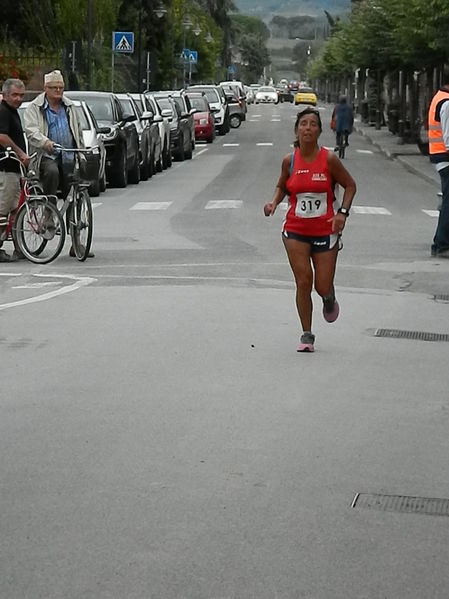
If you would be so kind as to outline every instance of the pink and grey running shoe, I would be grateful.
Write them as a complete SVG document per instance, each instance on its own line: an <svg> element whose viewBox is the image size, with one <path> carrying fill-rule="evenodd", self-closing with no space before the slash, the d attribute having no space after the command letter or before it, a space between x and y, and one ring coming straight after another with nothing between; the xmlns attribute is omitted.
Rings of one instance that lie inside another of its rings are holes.
<svg viewBox="0 0 449 599"><path fill-rule="evenodd" d="M324 298L323 299L323 316L326 321L330 323L334 322L338 318L339 314L339 305L334 295Z"/></svg>
<svg viewBox="0 0 449 599"><path fill-rule="evenodd" d="M310 332L305 332L301 335L300 340L300 342L297 349L298 352L314 352L314 347L315 335L314 335Z"/></svg>

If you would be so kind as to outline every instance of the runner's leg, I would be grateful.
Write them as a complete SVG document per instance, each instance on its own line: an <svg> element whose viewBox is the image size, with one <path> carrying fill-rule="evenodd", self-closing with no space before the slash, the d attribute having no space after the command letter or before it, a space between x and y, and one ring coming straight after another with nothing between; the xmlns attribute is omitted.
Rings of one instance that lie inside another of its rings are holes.
<svg viewBox="0 0 449 599"><path fill-rule="evenodd" d="M312 321L312 302L311 295L313 280L313 273L310 260L310 244L292 239L288 239L282 236L283 241L291 268L295 279L296 287L296 305L303 331L311 331Z"/></svg>

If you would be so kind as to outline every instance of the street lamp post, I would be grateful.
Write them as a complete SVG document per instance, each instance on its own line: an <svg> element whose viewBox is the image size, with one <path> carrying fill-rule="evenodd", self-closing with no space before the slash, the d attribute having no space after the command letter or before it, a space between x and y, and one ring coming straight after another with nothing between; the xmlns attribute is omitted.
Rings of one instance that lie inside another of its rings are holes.
<svg viewBox="0 0 449 599"><path fill-rule="evenodd" d="M192 23L192 22L189 16L188 15L184 18L183 23L183 51L184 51L186 44L186 32L191 29ZM186 79L186 58L183 53L182 57L183 65L183 88L185 87ZM189 68L190 66L190 60L189 62Z"/></svg>

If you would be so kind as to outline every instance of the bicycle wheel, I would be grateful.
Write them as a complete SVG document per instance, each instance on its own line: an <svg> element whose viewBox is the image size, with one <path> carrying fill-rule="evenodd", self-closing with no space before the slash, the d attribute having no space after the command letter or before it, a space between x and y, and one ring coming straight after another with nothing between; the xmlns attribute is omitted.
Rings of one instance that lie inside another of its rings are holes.
<svg viewBox="0 0 449 599"><path fill-rule="evenodd" d="M63 220L59 212L54 205L43 198L29 198L21 207L16 216L14 224L14 234L16 238L18 247L27 259L34 263L46 264L52 261L59 255L64 245L65 239L65 229Z"/></svg>
<svg viewBox="0 0 449 599"><path fill-rule="evenodd" d="M76 258L80 261L86 260L90 251L92 241L93 229L93 212L90 198L86 189L79 189L73 203L72 202L69 223L70 234L72 239L72 245Z"/></svg>

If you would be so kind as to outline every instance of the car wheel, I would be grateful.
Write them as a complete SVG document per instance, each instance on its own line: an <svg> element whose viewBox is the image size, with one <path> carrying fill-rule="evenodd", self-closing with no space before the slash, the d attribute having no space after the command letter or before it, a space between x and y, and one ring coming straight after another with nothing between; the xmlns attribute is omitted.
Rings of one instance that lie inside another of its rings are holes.
<svg viewBox="0 0 449 599"><path fill-rule="evenodd" d="M142 161L142 166L140 169L140 179L144 181L148 180L148 179L150 175L150 164L148 158L148 156L145 157L147 158Z"/></svg>
<svg viewBox="0 0 449 599"><path fill-rule="evenodd" d="M188 149L185 153L185 158L189 160L192 159L193 154L192 149L192 143L190 140L189 143Z"/></svg>
<svg viewBox="0 0 449 599"><path fill-rule="evenodd" d="M176 155L176 160L179 161L184 161L185 159L184 140L182 136L180 139L180 142L179 149Z"/></svg>
<svg viewBox="0 0 449 599"><path fill-rule="evenodd" d="M236 128L240 127L241 123L241 116L237 114L233 114L230 118L230 127L232 128Z"/></svg>
<svg viewBox="0 0 449 599"><path fill-rule="evenodd" d="M140 180L140 172L139 159L139 155L136 151L133 165L130 171L129 172L129 181L134 184L138 184Z"/></svg>
<svg viewBox="0 0 449 599"><path fill-rule="evenodd" d="M100 190L101 192L105 192L106 190L107 181L106 180L106 173L104 172L102 177L100 180Z"/></svg>
<svg viewBox="0 0 449 599"><path fill-rule="evenodd" d="M111 174L111 178L115 187L121 188L125 188L128 182L127 159L127 154L126 147L122 146L120 150L120 157L117 164L113 166L113 170Z"/></svg>

